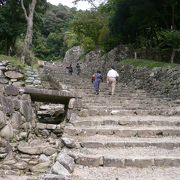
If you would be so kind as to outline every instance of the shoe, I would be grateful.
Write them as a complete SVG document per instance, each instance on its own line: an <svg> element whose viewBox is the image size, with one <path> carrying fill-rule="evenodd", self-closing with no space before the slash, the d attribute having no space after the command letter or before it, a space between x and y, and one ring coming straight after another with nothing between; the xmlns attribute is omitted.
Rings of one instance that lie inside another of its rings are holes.
<svg viewBox="0 0 180 180"><path fill-rule="evenodd" d="M109 91L109 95L112 95L111 91L110 93Z"/></svg>
<svg viewBox="0 0 180 180"><path fill-rule="evenodd" d="M100 93L96 92L96 96L97 95Z"/></svg>

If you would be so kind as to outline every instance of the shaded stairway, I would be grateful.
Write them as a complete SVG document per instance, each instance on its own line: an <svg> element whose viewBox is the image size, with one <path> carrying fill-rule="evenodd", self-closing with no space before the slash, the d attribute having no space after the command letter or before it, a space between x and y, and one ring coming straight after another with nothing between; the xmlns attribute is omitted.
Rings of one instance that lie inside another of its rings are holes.
<svg viewBox="0 0 180 180"><path fill-rule="evenodd" d="M80 111L76 112L76 116L73 116L67 124L63 136L76 140L76 148L72 149L65 148L64 150L74 157L76 162L76 167L74 171L72 179L83 180L99 180L104 179L108 180L115 179L170 179L180 179L180 108L178 101L167 98L153 96L142 90L136 90L132 87L128 87L124 84L118 83L115 95L109 97L106 83L101 83L101 91L99 95L93 94L92 85L89 79L83 77L71 76L65 74L58 68L53 70L54 86L58 87L64 83L69 88L82 93L82 107Z"/></svg>

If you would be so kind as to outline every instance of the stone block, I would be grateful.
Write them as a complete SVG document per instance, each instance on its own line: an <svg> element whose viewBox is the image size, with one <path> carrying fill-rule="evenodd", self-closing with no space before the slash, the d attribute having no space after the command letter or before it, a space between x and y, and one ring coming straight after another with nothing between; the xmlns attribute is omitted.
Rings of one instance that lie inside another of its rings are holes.
<svg viewBox="0 0 180 180"><path fill-rule="evenodd" d="M72 112L70 116L69 121L70 122L72 123L78 119L78 117L77 113Z"/></svg>
<svg viewBox="0 0 180 180"><path fill-rule="evenodd" d="M67 176L61 175L49 174L45 174L40 176L39 175L38 180L71 180L71 178Z"/></svg>
<svg viewBox="0 0 180 180"><path fill-rule="evenodd" d="M18 111L20 108L20 101L18 99L14 99L13 102L13 106L16 111Z"/></svg>
<svg viewBox="0 0 180 180"><path fill-rule="evenodd" d="M98 129L97 132L98 134L103 135L113 135L114 131L113 129Z"/></svg>
<svg viewBox="0 0 180 180"><path fill-rule="evenodd" d="M7 140L11 140L14 136L14 132L11 124L7 124L7 125L3 127L0 131L0 137L2 137L6 139Z"/></svg>
<svg viewBox="0 0 180 180"><path fill-rule="evenodd" d="M6 117L3 111L0 111L0 129L2 129L6 124Z"/></svg>
<svg viewBox="0 0 180 180"><path fill-rule="evenodd" d="M55 174L62 175L64 177L71 175L70 174L68 170L62 165L61 165L57 160L53 166L52 165L51 172Z"/></svg>
<svg viewBox="0 0 180 180"><path fill-rule="evenodd" d="M65 133L71 136L75 136L79 134L81 131L79 131L76 129L72 127L65 127L64 132Z"/></svg>
<svg viewBox="0 0 180 180"><path fill-rule="evenodd" d="M42 149L42 152L46 155L50 156L54 154L56 151L57 153L57 149L49 146L50 147L44 147L46 148Z"/></svg>
<svg viewBox="0 0 180 180"><path fill-rule="evenodd" d="M154 160L152 159L125 159L125 167L129 166L132 167L145 168L150 167L154 165Z"/></svg>
<svg viewBox="0 0 180 180"><path fill-rule="evenodd" d="M85 117L89 116L89 111L86 109L84 109L80 111L79 110L78 115L81 117Z"/></svg>
<svg viewBox="0 0 180 180"><path fill-rule="evenodd" d="M74 159L68 155L64 153L60 153L57 158L56 160L66 168L69 172L70 173L72 173L74 169L75 165Z"/></svg>
<svg viewBox="0 0 180 180"><path fill-rule="evenodd" d="M92 142L88 141L89 142L82 142L80 143L82 147L89 148L100 148L104 147L104 143L98 142L94 142L96 141Z"/></svg>
<svg viewBox="0 0 180 180"><path fill-rule="evenodd" d="M21 161L19 162L18 162L14 164L13 163L13 168L16 169L23 170L27 169L28 165L26 162Z"/></svg>
<svg viewBox="0 0 180 180"><path fill-rule="evenodd" d="M3 108L3 112L4 112L8 115L12 115L12 114L14 111L14 107L12 99L8 97L1 96L0 98L0 102L1 102Z"/></svg>
<svg viewBox="0 0 180 180"><path fill-rule="evenodd" d="M120 167L120 168L124 167L124 159L120 159L111 157L104 157L103 160L103 166L108 167Z"/></svg>
<svg viewBox="0 0 180 180"><path fill-rule="evenodd" d="M9 80L3 77L0 77L0 84L8 84L9 81L7 81Z"/></svg>
<svg viewBox="0 0 180 180"><path fill-rule="evenodd" d="M22 118L20 113L16 111L16 112L13 113L11 118L10 119L11 124L13 128L14 129L18 130L19 128L23 122L22 123Z"/></svg>
<svg viewBox="0 0 180 180"><path fill-rule="evenodd" d="M103 157L99 156L92 156L94 155L90 156L91 155L87 156L83 156L79 155L75 161L76 161L76 164L87 166L97 167L103 165Z"/></svg>
<svg viewBox="0 0 180 180"><path fill-rule="evenodd" d="M78 134L78 135L91 136L96 135L97 134L97 130L95 129L82 129Z"/></svg>
<svg viewBox="0 0 180 180"><path fill-rule="evenodd" d="M54 130L57 128L57 125L51 124L47 124L47 129Z"/></svg>
<svg viewBox="0 0 180 180"><path fill-rule="evenodd" d="M127 137L136 136L137 135L137 131L135 130L114 130L114 134L119 136L122 137Z"/></svg>
<svg viewBox="0 0 180 180"><path fill-rule="evenodd" d="M47 162L40 163L34 166L33 166L30 168L32 172L44 173L46 170L47 172L47 170L50 166L51 165L51 161L47 161Z"/></svg>
<svg viewBox="0 0 180 180"><path fill-rule="evenodd" d="M165 157L161 159L154 159L154 165L160 167L180 167L180 158L179 157L175 158L167 158Z"/></svg>
<svg viewBox="0 0 180 180"><path fill-rule="evenodd" d="M7 71L3 74L5 74L5 76L11 79L18 79L19 80L24 78L24 75L23 74L16 71Z"/></svg>
<svg viewBox="0 0 180 180"><path fill-rule="evenodd" d="M76 146L74 139L66 137L63 137L62 140L63 143L66 147L71 148L75 148Z"/></svg>
<svg viewBox="0 0 180 180"><path fill-rule="evenodd" d="M69 109L73 109L75 105L76 101L76 99L75 98L71 98L69 101L68 107Z"/></svg>
<svg viewBox="0 0 180 180"><path fill-rule="evenodd" d="M99 115L99 110L93 109L89 109L89 116L94 116Z"/></svg>
<svg viewBox="0 0 180 180"><path fill-rule="evenodd" d="M23 101L20 101L20 111L25 118L27 122L30 122L32 119L32 109L31 102L27 100Z"/></svg>

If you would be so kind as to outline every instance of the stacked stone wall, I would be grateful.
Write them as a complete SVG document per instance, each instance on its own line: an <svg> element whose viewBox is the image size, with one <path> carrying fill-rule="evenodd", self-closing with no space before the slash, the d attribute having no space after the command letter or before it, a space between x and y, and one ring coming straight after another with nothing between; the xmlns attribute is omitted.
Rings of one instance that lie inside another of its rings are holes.
<svg viewBox="0 0 180 180"><path fill-rule="evenodd" d="M118 71L120 75L120 79L119 77L120 82L123 82L130 85L134 85L136 89L144 89L149 92L150 92L155 95L162 95L168 97L175 98L180 98L180 67L178 67L171 69L165 68L167 69L159 68L150 69L146 68L138 68L131 66L127 65L123 65L118 67Z"/></svg>

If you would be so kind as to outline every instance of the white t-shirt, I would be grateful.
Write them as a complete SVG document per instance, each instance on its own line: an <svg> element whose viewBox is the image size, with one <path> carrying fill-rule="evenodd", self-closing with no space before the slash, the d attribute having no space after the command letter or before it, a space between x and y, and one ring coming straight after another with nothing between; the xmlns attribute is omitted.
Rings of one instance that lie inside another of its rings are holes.
<svg viewBox="0 0 180 180"><path fill-rule="evenodd" d="M110 79L111 78L119 77L119 74L117 73L118 72L113 69L112 69L108 71L107 75Z"/></svg>

